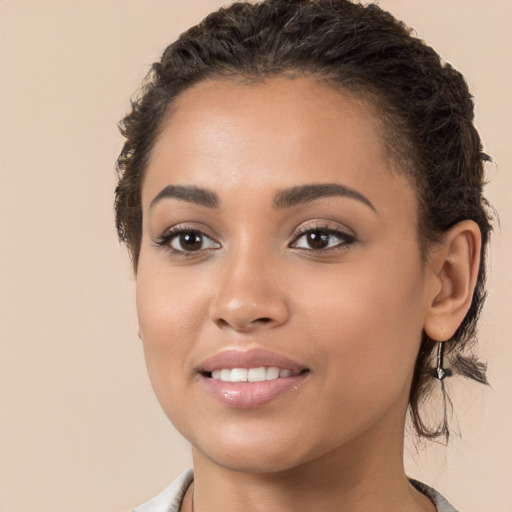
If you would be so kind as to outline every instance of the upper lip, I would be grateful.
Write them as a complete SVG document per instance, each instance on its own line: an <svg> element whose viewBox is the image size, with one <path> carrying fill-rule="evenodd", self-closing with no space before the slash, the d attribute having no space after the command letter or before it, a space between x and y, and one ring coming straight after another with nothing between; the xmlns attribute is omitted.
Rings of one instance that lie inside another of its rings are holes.
<svg viewBox="0 0 512 512"><path fill-rule="evenodd" d="M307 369L306 367L284 356L262 348L248 350L232 349L224 350L205 360L198 366L197 370L202 373L208 373L215 370L239 368L276 367L297 372Z"/></svg>

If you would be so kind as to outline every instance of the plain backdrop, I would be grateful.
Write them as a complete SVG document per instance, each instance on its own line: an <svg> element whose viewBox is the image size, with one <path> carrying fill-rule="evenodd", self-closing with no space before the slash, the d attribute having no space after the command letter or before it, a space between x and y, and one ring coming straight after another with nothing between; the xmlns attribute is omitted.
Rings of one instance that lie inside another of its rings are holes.
<svg viewBox="0 0 512 512"><path fill-rule="evenodd" d="M222 0L0 0L0 512L116 512L127 510L157 493L190 464L188 444L176 433L159 408L147 379L137 328L134 304L134 283L125 249L119 246L113 226L114 161L123 143L115 125L128 109L128 101L151 64L177 35L221 4ZM463 439L453 439L449 447L407 448L407 466L409 474L439 488L463 512L512 512L512 259L512 153L511 149L512 89L512 0L381 0L380 5L403 19L465 75L476 98L477 123L487 150L496 163L488 165L488 195L501 216L501 226L494 231L488 301L480 333L482 354L488 359L491 389L465 382L448 384L453 394Z"/></svg>

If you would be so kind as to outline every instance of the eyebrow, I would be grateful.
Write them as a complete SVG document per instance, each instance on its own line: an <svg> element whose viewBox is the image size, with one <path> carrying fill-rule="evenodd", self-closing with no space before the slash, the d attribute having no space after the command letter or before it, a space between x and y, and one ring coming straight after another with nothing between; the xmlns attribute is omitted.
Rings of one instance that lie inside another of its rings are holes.
<svg viewBox="0 0 512 512"><path fill-rule="evenodd" d="M352 188L336 183L326 183L324 184L310 184L298 186L283 190L277 193L274 199L273 204L274 208L279 209L287 208L313 201L320 198L340 196L338 197L345 197L357 200L369 207L374 211L377 211L374 206L367 197Z"/></svg>
<svg viewBox="0 0 512 512"><path fill-rule="evenodd" d="M200 187L184 185L169 185L160 191L153 199L150 204L149 208L154 207L157 203L166 198L171 198L193 203L210 208L218 208L220 203L218 196L214 192Z"/></svg>
<svg viewBox="0 0 512 512"><path fill-rule="evenodd" d="M355 190L347 186L335 183L328 183L324 184L310 184L294 187L280 191L275 195L272 206L276 209L284 209L316 200L316 199L328 197L346 197L357 200L366 205L376 212L376 209L367 197ZM157 194L150 203L150 209L157 203L166 198L177 199L214 209L219 207L220 203L218 195L214 192L210 190L195 186L181 185L168 185Z"/></svg>

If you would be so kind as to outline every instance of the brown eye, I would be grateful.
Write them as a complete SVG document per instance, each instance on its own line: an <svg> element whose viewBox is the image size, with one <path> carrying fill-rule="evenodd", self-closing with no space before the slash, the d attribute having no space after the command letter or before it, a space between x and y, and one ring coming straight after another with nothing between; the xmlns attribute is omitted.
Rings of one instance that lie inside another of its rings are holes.
<svg viewBox="0 0 512 512"><path fill-rule="evenodd" d="M304 249L312 251L319 251L343 247L349 245L355 241L354 236L337 229L324 229L318 228L305 231L295 239L291 246L295 248Z"/></svg>
<svg viewBox="0 0 512 512"><path fill-rule="evenodd" d="M184 230L177 233L168 242L171 248L179 252L194 252L207 249L216 248L219 246L213 240L200 231L194 230Z"/></svg>
<svg viewBox="0 0 512 512"><path fill-rule="evenodd" d="M196 251L201 249L203 241L203 237L201 233L192 231L190 232L182 233L173 240L173 242L178 242L180 250L192 251ZM171 245L175 245L172 242Z"/></svg>
<svg viewBox="0 0 512 512"><path fill-rule="evenodd" d="M329 246L330 241L332 237L331 234L324 231L313 231L306 234L306 242L309 247L313 249L323 249Z"/></svg>

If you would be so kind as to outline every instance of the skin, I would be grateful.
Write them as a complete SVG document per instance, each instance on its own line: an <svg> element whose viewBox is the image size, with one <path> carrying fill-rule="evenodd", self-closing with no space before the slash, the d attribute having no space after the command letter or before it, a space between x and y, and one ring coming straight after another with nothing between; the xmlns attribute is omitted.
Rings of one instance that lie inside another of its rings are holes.
<svg viewBox="0 0 512 512"><path fill-rule="evenodd" d="M205 81L182 93L165 121L148 165L142 191L143 237L137 273L137 308L148 371L158 399L169 418L192 445L196 479L181 508L194 511L300 511L321 510L435 511L431 502L411 487L403 471L403 432L411 380L423 328L435 339L448 339L468 309L478 264L478 228L468 221L458 225L423 263L418 243L416 194L407 178L396 169L382 142L382 125L372 105L310 78L280 78L253 83ZM297 388L261 407L245 409L226 407L207 392L196 369L204 360L227 348L242 350L262 347L294 360L310 370ZM367 198L334 195L276 209L276 194L296 186L337 183ZM157 197L168 185L201 187L217 195L218 206L196 204L186 197ZM174 226L205 233L199 250L185 250L178 235L159 246L158 241ZM312 248L302 231L329 230L327 249Z"/></svg>

